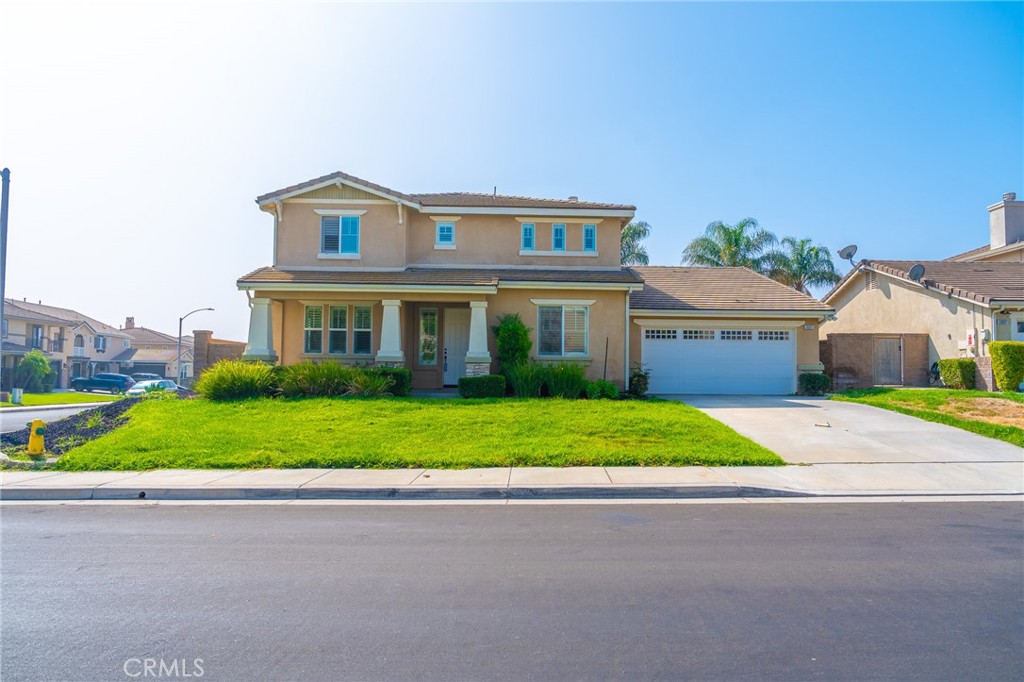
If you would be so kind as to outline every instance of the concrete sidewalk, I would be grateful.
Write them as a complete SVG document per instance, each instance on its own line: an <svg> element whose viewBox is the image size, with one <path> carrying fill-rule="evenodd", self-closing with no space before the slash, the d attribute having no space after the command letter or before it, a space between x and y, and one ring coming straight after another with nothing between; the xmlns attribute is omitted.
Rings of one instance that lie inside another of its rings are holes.
<svg viewBox="0 0 1024 682"><path fill-rule="evenodd" d="M459 470L338 470L322 469L267 470L163 470L144 472L109 472L5 471L0 474L0 500L243 500L306 499L390 500L557 499L652 499L691 498L1003 495L1024 495L1024 462L957 462L953 463L850 463L771 467L643 467L503 468Z"/></svg>

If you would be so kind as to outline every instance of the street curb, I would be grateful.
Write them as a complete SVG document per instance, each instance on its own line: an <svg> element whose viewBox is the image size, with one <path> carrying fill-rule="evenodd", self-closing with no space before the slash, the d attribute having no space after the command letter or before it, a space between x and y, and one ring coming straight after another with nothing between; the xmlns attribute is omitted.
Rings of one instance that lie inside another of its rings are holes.
<svg viewBox="0 0 1024 682"><path fill-rule="evenodd" d="M85 409L110 404L116 401L103 401L105 402L87 403L71 403L52 405L17 407L8 407L0 408L0 415L9 414L16 414L20 412L58 410L64 409L81 408Z"/></svg>

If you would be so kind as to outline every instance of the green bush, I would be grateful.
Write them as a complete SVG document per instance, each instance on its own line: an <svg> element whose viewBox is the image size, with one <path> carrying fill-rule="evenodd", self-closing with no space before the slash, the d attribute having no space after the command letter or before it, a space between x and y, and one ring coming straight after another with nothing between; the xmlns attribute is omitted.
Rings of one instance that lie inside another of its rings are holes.
<svg viewBox="0 0 1024 682"><path fill-rule="evenodd" d="M523 397L539 397L548 377L548 369L539 363L526 362L510 366L506 369L508 380L516 396Z"/></svg>
<svg viewBox="0 0 1024 682"><path fill-rule="evenodd" d="M23 357L13 371L13 387L22 388L25 392L32 393L49 392L53 387L53 382L48 380L54 373L46 357L37 349L33 349Z"/></svg>
<svg viewBox="0 0 1024 682"><path fill-rule="evenodd" d="M392 380L392 385L389 391L393 396L403 397L408 396L412 388L412 372L408 368L402 367L377 367L369 370L370 373L388 377Z"/></svg>
<svg viewBox="0 0 1024 682"><path fill-rule="evenodd" d="M315 363L306 361L283 367L279 372L280 392L287 397L326 397L347 395L351 379L362 370L344 366L334 362Z"/></svg>
<svg viewBox="0 0 1024 682"><path fill-rule="evenodd" d="M645 396L649 388L650 372L646 366L640 363L635 363L631 369L628 380L628 393L634 397L641 397Z"/></svg>
<svg viewBox="0 0 1024 682"><path fill-rule="evenodd" d="M497 325L491 326L496 338L496 353L500 371L507 376L511 368L527 363L529 359L529 353L532 346L529 336L529 329L521 319L519 315L514 313L500 316Z"/></svg>
<svg viewBox="0 0 1024 682"><path fill-rule="evenodd" d="M549 393L552 397L559 397L569 399L578 399L587 386L584 367L577 363L563 361L548 366L547 384Z"/></svg>
<svg viewBox="0 0 1024 682"><path fill-rule="evenodd" d="M988 347L992 362L993 375L999 391L1019 391L1024 378L1024 342L1016 341L999 341L990 343Z"/></svg>
<svg viewBox="0 0 1024 682"><path fill-rule="evenodd" d="M818 396L822 395L831 389L832 381L828 375L820 373L803 373L799 375L798 383L799 385L799 391L800 395Z"/></svg>
<svg viewBox="0 0 1024 682"><path fill-rule="evenodd" d="M238 360L221 360L204 371L196 382L194 388L199 395L207 399L221 401L265 397L276 394L278 389L277 380L278 373L274 367L263 363Z"/></svg>
<svg viewBox="0 0 1024 682"><path fill-rule="evenodd" d="M395 381L389 376L383 374L364 371L356 371L349 379L345 395L371 397L391 395L391 390Z"/></svg>
<svg viewBox="0 0 1024 682"><path fill-rule="evenodd" d="M460 395L464 398L487 398L504 397L506 386L506 378L502 375L483 375L485 376L467 377L461 377L458 382L458 390Z"/></svg>
<svg viewBox="0 0 1024 682"><path fill-rule="evenodd" d="M948 387L954 389L961 389L974 390L976 386L976 365L974 359L960 358L952 358L948 359L940 359L937 364L942 382Z"/></svg>
<svg viewBox="0 0 1024 682"><path fill-rule="evenodd" d="M586 395L588 399L617 399L619 396L619 390L617 385L607 380L600 379L588 383L586 387Z"/></svg>

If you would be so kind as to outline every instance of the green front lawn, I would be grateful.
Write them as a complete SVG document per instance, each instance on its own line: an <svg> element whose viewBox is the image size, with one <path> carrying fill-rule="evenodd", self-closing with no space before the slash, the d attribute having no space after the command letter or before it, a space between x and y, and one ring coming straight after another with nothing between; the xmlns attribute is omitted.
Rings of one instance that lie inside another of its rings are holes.
<svg viewBox="0 0 1024 682"><path fill-rule="evenodd" d="M861 403L906 414L927 420L952 426L1024 447L1024 393L999 393L946 389L907 389L873 388L843 391L832 396L833 400Z"/></svg>
<svg viewBox="0 0 1024 682"><path fill-rule="evenodd" d="M781 458L690 406L670 401L569 401L554 399L319 399L263 399L221 404L204 400L146 400L130 409L128 424L65 454L56 466L68 470L183 468L462 468L507 466L738 465L782 465Z"/></svg>
<svg viewBox="0 0 1024 682"><path fill-rule="evenodd" d="M55 392L51 393L23 393L23 402L20 406L9 402L0 402L0 408L13 407L25 407L104 402L115 400L121 397L103 393L74 393Z"/></svg>

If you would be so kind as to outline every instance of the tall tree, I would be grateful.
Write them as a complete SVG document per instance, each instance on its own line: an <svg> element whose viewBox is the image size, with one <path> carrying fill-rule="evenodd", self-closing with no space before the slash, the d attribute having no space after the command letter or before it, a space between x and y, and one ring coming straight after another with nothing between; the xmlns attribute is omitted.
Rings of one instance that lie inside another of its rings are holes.
<svg viewBox="0 0 1024 682"><path fill-rule="evenodd" d="M758 272L763 272L767 265L771 248L778 243L776 236L768 230L760 227L754 218L744 218L733 226L720 221L711 222L705 230L705 234L693 240L683 251L682 260L684 264L709 267L747 267Z"/></svg>
<svg viewBox="0 0 1024 682"><path fill-rule="evenodd" d="M801 292L808 293L809 286L831 286L838 282L841 277L836 269L830 252L825 246L813 245L811 239L800 239L786 236L781 242L781 249L770 254L767 260L766 275Z"/></svg>
<svg viewBox="0 0 1024 682"><path fill-rule="evenodd" d="M622 229L620 251L621 265L646 265L650 262L646 249L641 242L650 235L651 227L646 221L635 221L628 224Z"/></svg>

